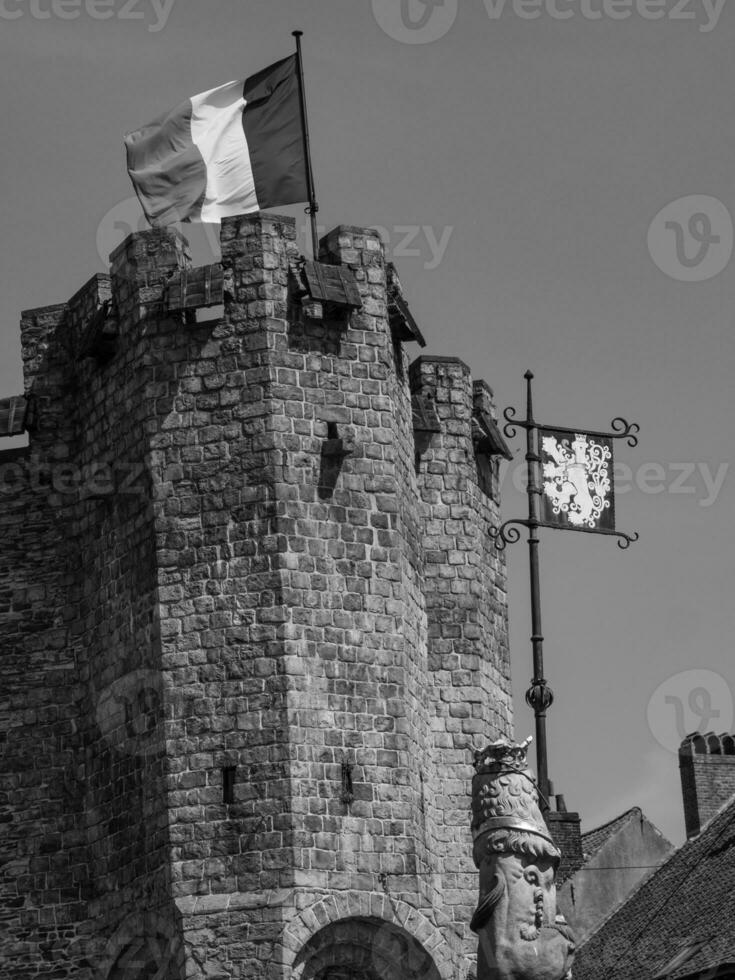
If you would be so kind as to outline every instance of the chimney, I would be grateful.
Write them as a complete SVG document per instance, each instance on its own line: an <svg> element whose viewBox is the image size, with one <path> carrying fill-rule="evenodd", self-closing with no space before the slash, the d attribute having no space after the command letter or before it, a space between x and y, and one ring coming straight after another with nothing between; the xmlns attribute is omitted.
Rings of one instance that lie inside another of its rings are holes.
<svg viewBox="0 0 735 980"><path fill-rule="evenodd" d="M735 793L735 735L729 734L717 735L711 732L706 734L692 733L684 739L679 749L679 758L687 839L697 836L705 825Z"/></svg>
<svg viewBox="0 0 735 980"><path fill-rule="evenodd" d="M561 863L557 872L557 886L559 886L579 869L584 862L582 847L580 815L576 812L567 812L566 803L563 795L558 794L549 801L551 807L555 803L555 809L549 809L544 814L544 818L552 838L562 854Z"/></svg>

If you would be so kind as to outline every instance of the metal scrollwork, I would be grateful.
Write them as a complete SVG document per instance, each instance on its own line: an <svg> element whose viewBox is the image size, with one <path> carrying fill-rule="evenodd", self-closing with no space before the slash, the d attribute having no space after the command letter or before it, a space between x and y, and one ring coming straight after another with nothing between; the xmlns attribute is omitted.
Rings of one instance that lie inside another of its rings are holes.
<svg viewBox="0 0 735 980"><path fill-rule="evenodd" d="M499 551L504 551L508 544L512 544L516 543L520 540L521 534L520 527L514 525L528 526L526 521L516 519L508 521L503 524L498 528L491 528L489 533L496 542Z"/></svg>
<svg viewBox="0 0 735 980"><path fill-rule="evenodd" d="M521 534L520 527L530 527L532 522L522 519L511 519L503 524L498 528L490 528L489 534L495 541L499 551L504 551L509 544L515 544L520 540ZM631 544L636 543L640 537L637 532L630 534L620 531L593 529L582 527L568 527L572 531L616 537L618 546L622 550L627 550ZM557 529L558 525L543 521L533 522L533 527Z"/></svg>
<svg viewBox="0 0 735 980"><path fill-rule="evenodd" d="M638 434L640 431L640 426L635 423L628 423L623 417L619 417L612 420L611 425L613 431L612 438L626 439L630 447L634 448L638 446Z"/></svg>
<svg viewBox="0 0 735 980"><path fill-rule="evenodd" d="M516 409L510 405L504 411L504 417L506 420L506 424L504 427L504 432L507 437L512 439L516 436L518 428L527 428L526 420L520 419L516 417Z"/></svg>
<svg viewBox="0 0 735 980"><path fill-rule="evenodd" d="M617 543L619 548L622 550L627 550L632 543L636 543L639 539L639 534L636 532L631 535L628 535L622 532L614 532L619 539Z"/></svg>

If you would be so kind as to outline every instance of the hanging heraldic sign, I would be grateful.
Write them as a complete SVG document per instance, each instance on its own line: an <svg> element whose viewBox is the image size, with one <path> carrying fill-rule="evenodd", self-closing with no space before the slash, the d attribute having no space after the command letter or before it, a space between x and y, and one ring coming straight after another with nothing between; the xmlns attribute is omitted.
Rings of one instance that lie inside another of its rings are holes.
<svg viewBox="0 0 735 980"><path fill-rule="evenodd" d="M541 504L539 516L542 522L561 528L590 531L615 532L615 516L613 480L613 440L602 435L564 430L538 428L538 434L542 471Z"/></svg>
<svg viewBox="0 0 735 980"><path fill-rule="evenodd" d="M527 410L525 419L518 419L512 406L505 409L505 434L512 438L520 427L526 430L529 450L527 454L529 515L527 520L517 518L506 521L492 533L500 550L520 539L519 526L526 526L530 530L529 544L537 543L534 530L539 527L580 531L614 536L623 551L638 539L638 534L628 534L616 528L613 469L614 465L613 447L615 440L625 440L632 449L638 445L639 426L620 417L612 419L609 431L585 431L574 428L540 425L533 419L532 374L529 370L525 376L527 383Z"/></svg>

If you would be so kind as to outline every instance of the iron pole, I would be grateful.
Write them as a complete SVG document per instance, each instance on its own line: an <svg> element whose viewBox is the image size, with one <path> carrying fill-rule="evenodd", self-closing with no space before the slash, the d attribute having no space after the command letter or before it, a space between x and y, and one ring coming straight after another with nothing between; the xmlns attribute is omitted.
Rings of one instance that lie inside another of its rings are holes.
<svg viewBox="0 0 735 980"><path fill-rule="evenodd" d="M313 259L318 262L319 254L319 245L317 219L319 208L316 197L311 155L309 127L306 101L301 39L304 31L297 30L292 32L296 42L297 67L299 84L300 104L306 166L306 172L309 200L309 207L306 212L310 215Z"/></svg>
<svg viewBox="0 0 735 980"><path fill-rule="evenodd" d="M538 432L533 415L532 372L528 371L525 375L527 386L527 451L526 455L527 469L528 528L532 631L531 638L534 676L526 696L527 703L534 708L538 785L543 809L548 809L550 792L548 768L546 725L546 711L550 704L551 693L544 678L543 641L541 618L539 565L539 515L538 496L542 492L539 480Z"/></svg>

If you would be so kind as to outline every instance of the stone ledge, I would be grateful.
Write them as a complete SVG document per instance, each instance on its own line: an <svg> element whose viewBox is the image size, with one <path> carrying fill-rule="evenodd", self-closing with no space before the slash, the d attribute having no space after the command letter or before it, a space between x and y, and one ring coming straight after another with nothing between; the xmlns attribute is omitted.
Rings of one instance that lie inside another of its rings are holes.
<svg viewBox="0 0 735 980"><path fill-rule="evenodd" d="M209 914L227 911L254 909L280 906L285 904L295 895L295 889L280 889L263 892L235 893L214 894L202 896L189 896L174 900L178 909L182 914L189 915Z"/></svg>

